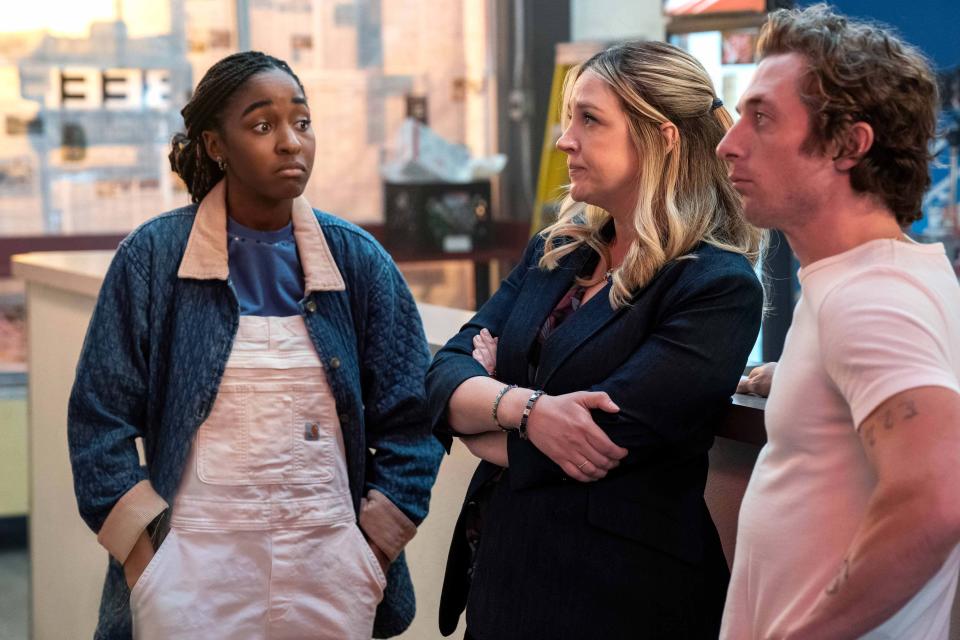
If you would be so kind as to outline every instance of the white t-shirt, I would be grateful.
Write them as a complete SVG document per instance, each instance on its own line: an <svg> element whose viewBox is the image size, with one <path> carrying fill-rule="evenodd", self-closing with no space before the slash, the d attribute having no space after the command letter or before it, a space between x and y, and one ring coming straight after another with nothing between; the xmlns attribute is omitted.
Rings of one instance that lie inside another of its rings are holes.
<svg viewBox="0 0 960 640"><path fill-rule="evenodd" d="M904 390L924 386L938 386L960 391L960 287L941 246L891 240L875 240L800 269L801 293L766 407L767 444L761 450L741 506L734 563L720 638L735 640L764 638L775 625L800 620L838 573L854 535L863 518L876 478L855 428L881 403ZM946 640L960 562L959 546L941 569L897 614L864 637L871 639Z"/></svg>

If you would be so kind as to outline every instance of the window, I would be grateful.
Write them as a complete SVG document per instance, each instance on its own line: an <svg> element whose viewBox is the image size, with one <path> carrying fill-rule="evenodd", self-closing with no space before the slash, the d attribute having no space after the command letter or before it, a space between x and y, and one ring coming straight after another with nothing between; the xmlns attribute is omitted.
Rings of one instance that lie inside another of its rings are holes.
<svg viewBox="0 0 960 640"><path fill-rule="evenodd" d="M361 223L383 221L380 167L412 98L425 103L429 125L447 140L468 145L475 154L490 154L488 126L491 86L487 58L486 2L466 3L459 0L364 1L312 0L161 0L91 2L86 10L67 10L65 1L39 0L40 6L0 27L0 80L0 113L6 121L0 139L0 235L16 235L127 232L148 217L189 201L184 188L168 169L169 140L183 125L178 113L196 82L215 61L240 48L260 49L288 61L305 84L318 137L317 164L306 194L316 206Z"/></svg>
<svg viewBox="0 0 960 640"><path fill-rule="evenodd" d="M103 0L37 0L10 7L0 25L0 236L15 240L18 251L29 250L30 238L45 235L95 235L117 239L148 218L189 202L187 191L169 167L170 138L183 127L179 111L206 70L219 59L239 49L261 50L288 61L305 85L317 134L317 161L306 195L315 206L359 223L383 223L383 190L380 169L410 105L445 140L466 145L476 155L492 154L495 129L490 126L494 86L489 41L490 0ZM403 266L413 289L425 300L455 306L470 306L469 268L462 263ZM22 359L22 296L15 283L1 280L0 321L0 364Z"/></svg>

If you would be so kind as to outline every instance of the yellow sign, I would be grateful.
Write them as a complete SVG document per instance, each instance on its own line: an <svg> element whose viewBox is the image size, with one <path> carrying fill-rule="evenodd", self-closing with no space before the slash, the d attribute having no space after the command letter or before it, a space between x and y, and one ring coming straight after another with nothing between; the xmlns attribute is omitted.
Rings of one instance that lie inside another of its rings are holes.
<svg viewBox="0 0 960 640"><path fill-rule="evenodd" d="M531 220L531 235L535 234L556 220L560 204L565 194L565 188L568 183L568 174L565 154L556 148L556 142L561 134L561 114L563 107L563 86L566 75L575 66L584 62L605 47L605 43L593 42L579 42L577 43L559 43L556 48L555 65L553 75L540 163L535 202Z"/></svg>

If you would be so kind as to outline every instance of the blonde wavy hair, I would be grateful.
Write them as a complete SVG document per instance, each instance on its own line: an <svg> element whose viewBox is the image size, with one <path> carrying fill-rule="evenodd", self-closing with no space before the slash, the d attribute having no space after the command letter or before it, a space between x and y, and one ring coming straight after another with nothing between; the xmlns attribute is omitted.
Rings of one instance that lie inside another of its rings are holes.
<svg viewBox="0 0 960 640"><path fill-rule="evenodd" d="M569 106L574 82L588 69L604 80L618 97L627 118L629 131L642 163L637 180L639 196L632 220L637 237L614 274L609 300L615 309L628 305L634 293L648 283L661 268L672 260L684 258L701 242L746 256L753 265L760 259L766 233L748 223L743 216L741 201L728 179L725 165L714 150L734 121L723 106L714 107L713 85L706 71L694 57L673 45L653 41L619 44L606 49L568 72L564 83L561 122L565 130L569 121ZM545 252L538 265L551 271L561 258L586 244L597 252L606 265L610 265L610 250L601 232L612 216L598 206L574 202L568 194L562 203L558 220L540 233L545 239ZM677 142L670 148L659 127L668 121L677 127ZM593 285L600 279L579 280L580 284Z"/></svg>

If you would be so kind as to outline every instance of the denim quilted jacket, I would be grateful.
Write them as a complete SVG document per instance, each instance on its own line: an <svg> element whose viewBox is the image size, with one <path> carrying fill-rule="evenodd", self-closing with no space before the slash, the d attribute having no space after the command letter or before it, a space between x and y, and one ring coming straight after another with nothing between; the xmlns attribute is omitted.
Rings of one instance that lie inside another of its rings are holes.
<svg viewBox="0 0 960 640"><path fill-rule="evenodd" d="M77 499L82 517L94 531L99 531L114 505L137 483L148 479L159 496L172 504L195 433L211 411L239 323L239 305L229 277L189 278L178 273L199 208L193 205L155 217L130 234L120 245L105 278L80 357L70 402L68 431ZM358 512L361 498L372 488L381 491L416 525L426 516L430 493L443 451L431 434L425 405L424 376L430 356L414 300L389 256L367 232L340 219L308 208L316 218L334 263L344 280L339 288L308 291L299 308L324 367L340 414L352 499ZM414 592L403 554L389 567L387 590L377 612L374 636L387 637L401 633L411 623L415 610ZM104 587L96 638L130 638L129 592L120 563L111 556ZM142 437L147 465L141 467L135 445L136 437ZM312 257L301 253L304 263Z"/></svg>

